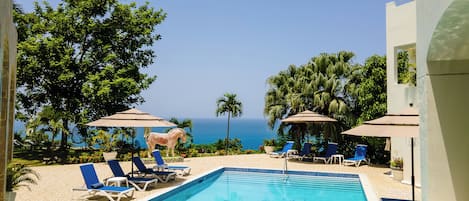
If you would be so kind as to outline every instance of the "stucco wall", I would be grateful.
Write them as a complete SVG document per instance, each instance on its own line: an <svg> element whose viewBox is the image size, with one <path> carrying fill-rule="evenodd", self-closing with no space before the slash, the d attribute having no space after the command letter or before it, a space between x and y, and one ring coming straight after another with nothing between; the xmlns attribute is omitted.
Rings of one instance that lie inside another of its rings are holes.
<svg viewBox="0 0 469 201"><path fill-rule="evenodd" d="M418 97L416 87L405 84L398 84L397 75L397 50L399 49L404 50L408 48L414 48L416 43L416 1L412 1L398 6L393 2L386 3L386 25L387 71L387 93L388 97L387 102L387 113L398 113L409 106L411 102L415 108L419 106ZM393 137L391 140L391 158L402 157L404 162L404 178L403 183L411 184L411 147L410 138L404 137ZM420 172L420 144L418 139L415 139L414 148L414 173L417 187L421 185ZM419 67L417 64L417 68L419 71Z"/></svg>
<svg viewBox="0 0 469 201"><path fill-rule="evenodd" d="M469 200L469 174L468 170L469 160L468 154L469 150L469 107L468 103L469 97L468 89L469 83L469 20L469 0L426 0L417 2L417 63L421 68L418 72L418 82L421 86L418 91L422 98L420 131L422 147L422 167L423 181L422 185L423 200L446 200L450 201L457 200L461 201Z"/></svg>

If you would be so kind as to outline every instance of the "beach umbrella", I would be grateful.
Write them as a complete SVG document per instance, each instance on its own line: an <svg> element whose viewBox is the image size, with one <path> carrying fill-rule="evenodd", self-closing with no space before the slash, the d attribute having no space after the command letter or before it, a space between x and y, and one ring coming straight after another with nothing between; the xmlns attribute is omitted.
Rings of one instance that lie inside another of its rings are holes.
<svg viewBox="0 0 469 201"><path fill-rule="evenodd" d="M91 122L85 125L97 127L130 127L135 128L142 127L146 128L151 127L173 127L177 125L170 122L160 117L154 116L148 113L135 109L130 109L125 111L119 112L113 115L104 117L95 121ZM134 135L132 135L132 146L131 153L133 158L134 140ZM133 174L133 162L132 164L132 176Z"/></svg>
<svg viewBox="0 0 469 201"><path fill-rule="evenodd" d="M337 120L324 115L318 114L320 113L313 112L309 110L304 111L297 114L293 115L281 120L282 123L297 124L320 123L330 123L337 122Z"/></svg>
<svg viewBox="0 0 469 201"><path fill-rule="evenodd" d="M297 124L319 123L330 123L337 122L337 120L315 112L308 110L303 111L297 114L293 115L281 120L282 123ZM285 170L287 170L287 161L285 156Z"/></svg>
<svg viewBox="0 0 469 201"><path fill-rule="evenodd" d="M399 113L395 114L387 114L380 118L364 122L362 125L356 127L349 130L343 131L342 134L354 135L359 136L384 137L411 137L411 173L412 195L412 200L415 200L415 193L414 188L415 188L414 165L414 138L419 136L419 118L418 111L415 107L410 107L405 109Z"/></svg>
<svg viewBox="0 0 469 201"><path fill-rule="evenodd" d="M293 115L282 120L280 121L283 123L323 123L332 122L336 122L338 121L334 119L308 110L307 110L300 113Z"/></svg>

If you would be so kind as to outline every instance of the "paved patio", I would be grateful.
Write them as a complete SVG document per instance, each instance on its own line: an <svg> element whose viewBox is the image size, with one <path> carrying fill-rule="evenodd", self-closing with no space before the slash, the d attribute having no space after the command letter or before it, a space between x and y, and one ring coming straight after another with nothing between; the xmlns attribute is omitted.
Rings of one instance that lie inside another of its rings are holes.
<svg viewBox="0 0 469 201"><path fill-rule="evenodd" d="M31 186L31 191L25 188L18 190L16 200L19 201L51 201L74 200L83 200L83 192L73 192L72 189L78 187L83 186L83 181L78 164L72 165L59 165L35 167L33 169L40 173L41 179L37 185ZM192 168L191 175L183 177L179 176L176 181L165 183L158 183L156 188L152 188L144 192L136 191L132 200L139 200L151 195L159 194L166 191L171 187L178 185L197 176L221 166L246 167L250 167L276 169L282 169L284 164L284 159L271 158L265 154L254 154L252 155L236 155L193 158L186 158L182 163L171 163L175 165L186 165ZM397 199L411 199L411 186L395 181L387 174L390 170L389 168L375 167L371 167L367 165L363 165L359 167L315 163L290 160L288 164L289 170L299 170L333 172L362 173L366 175L378 197L392 198ZM99 178L102 179L113 176L108 166L103 163L96 163L94 165ZM131 166L131 162L120 162L123 169L130 172ZM91 197L87 200L107 200L103 197ZM420 189L416 189L416 199L420 201Z"/></svg>

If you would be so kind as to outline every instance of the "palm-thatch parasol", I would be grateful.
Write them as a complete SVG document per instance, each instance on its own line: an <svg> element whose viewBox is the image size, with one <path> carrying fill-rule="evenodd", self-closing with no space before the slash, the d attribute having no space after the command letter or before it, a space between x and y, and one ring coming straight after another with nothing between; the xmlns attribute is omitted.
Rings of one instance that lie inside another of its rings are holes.
<svg viewBox="0 0 469 201"><path fill-rule="evenodd" d="M113 115L104 117L95 121L91 122L85 125L99 127L131 127L135 128L140 127L172 127L176 126L176 125L160 117L154 116L148 113L135 109L130 109L125 111L119 112ZM133 134L132 136L132 158L133 156L133 151L134 143ZM133 173L133 162L132 164L132 175Z"/></svg>
<svg viewBox="0 0 469 201"><path fill-rule="evenodd" d="M328 123L337 122L337 120L317 113L309 110L305 110L305 111L299 113L288 117L280 121L283 123L298 124L317 123ZM287 161L285 156L285 171L287 168Z"/></svg>
<svg viewBox="0 0 469 201"><path fill-rule="evenodd" d="M300 113L293 115L282 120L280 121L283 123L323 123L332 122L336 122L338 121L334 119L308 110L307 110Z"/></svg>

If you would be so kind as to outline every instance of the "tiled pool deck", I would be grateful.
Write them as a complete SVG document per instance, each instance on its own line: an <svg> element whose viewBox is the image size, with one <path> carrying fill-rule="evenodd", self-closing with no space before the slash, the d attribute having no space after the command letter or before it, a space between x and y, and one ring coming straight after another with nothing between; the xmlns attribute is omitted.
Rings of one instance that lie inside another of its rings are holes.
<svg viewBox="0 0 469 201"><path fill-rule="evenodd" d="M37 167L33 168L40 174L41 178L37 185L31 187L31 192L26 188L18 190L16 200L20 201L39 200L50 201L61 200L80 200L81 196L84 192L72 192L72 188L78 187L83 185L83 181L78 164L74 165L60 165ZM134 195L134 200L139 200L149 196L149 195L162 193L175 186L222 166L237 167L246 167L272 169L282 169L284 164L284 159L271 158L267 155L263 154L256 154L252 155L241 155L223 156L192 158L187 158L183 163L171 163L177 165L186 165L192 167L191 175L183 177L179 176L176 181L165 183L158 183L156 187L143 192L137 191ZM391 169L387 168L371 167L364 164L360 167L323 164L290 160L287 168L291 170L327 172L352 173L366 175L372 188L376 194L378 198L411 199L411 186L395 181L386 174ZM108 166L103 163L97 163L95 166L99 179L103 179L111 176L112 174ZM120 162L125 171L130 171L131 167L131 162ZM107 200L102 197L92 197L88 200ZM416 189L417 200L420 200L420 189Z"/></svg>

